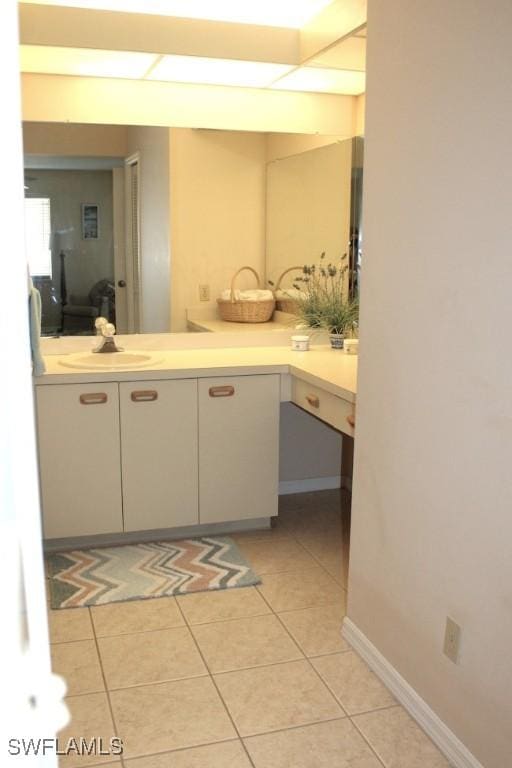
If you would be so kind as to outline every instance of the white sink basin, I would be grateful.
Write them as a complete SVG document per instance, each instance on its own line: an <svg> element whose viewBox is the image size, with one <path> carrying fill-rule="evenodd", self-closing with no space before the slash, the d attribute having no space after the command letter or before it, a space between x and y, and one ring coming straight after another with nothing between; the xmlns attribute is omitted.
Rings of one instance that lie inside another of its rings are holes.
<svg viewBox="0 0 512 768"><path fill-rule="evenodd" d="M125 352L103 353L75 353L67 355L64 359L60 360L59 364L65 367L78 369L101 370L136 369L149 368L161 362L162 358L158 358L154 355L145 352L127 351Z"/></svg>

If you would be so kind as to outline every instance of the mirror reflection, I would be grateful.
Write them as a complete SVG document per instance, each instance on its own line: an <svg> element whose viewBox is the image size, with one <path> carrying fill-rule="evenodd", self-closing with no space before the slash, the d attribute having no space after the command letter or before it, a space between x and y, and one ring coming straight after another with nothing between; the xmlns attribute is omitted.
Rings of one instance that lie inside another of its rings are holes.
<svg viewBox="0 0 512 768"><path fill-rule="evenodd" d="M118 333L183 331L202 327L191 321L198 317L218 317L216 300L230 285L233 275L244 265L256 270L263 288L269 279L275 283L288 268L314 261L323 251L335 258L346 252L350 258L350 291L357 292L361 250L362 139L169 128L26 123L24 127L25 163L26 248L31 275L42 296L43 335L86 335L94 333L94 320L101 315L115 323ZM240 276L237 287L243 290L255 288L250 270ZM294 274L282 280L282 287L292 286Z"/></svg>

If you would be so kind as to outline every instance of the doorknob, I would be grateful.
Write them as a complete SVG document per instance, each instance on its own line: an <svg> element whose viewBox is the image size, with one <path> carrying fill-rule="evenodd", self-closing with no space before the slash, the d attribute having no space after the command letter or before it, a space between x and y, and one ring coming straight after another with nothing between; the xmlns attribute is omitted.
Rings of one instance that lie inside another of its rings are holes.
<svg viewBox="0 0 512 768"><path fill-rule="evenodd" d="M121 280L118 281L118 286L122 288L126 287L126 281L121 279Z"/></svg>

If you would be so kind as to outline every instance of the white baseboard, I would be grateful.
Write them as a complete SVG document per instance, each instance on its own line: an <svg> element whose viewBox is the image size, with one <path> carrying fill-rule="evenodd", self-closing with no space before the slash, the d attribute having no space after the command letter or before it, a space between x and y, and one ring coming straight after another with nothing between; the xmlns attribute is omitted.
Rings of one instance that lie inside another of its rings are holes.
<svg viewBox="0 0 512 768"><path fill-rule="evenodd" d="M279 495L284 495L314 491L333 489L340 488L341 484L341 477L339 476L308 478L296 480L282 481L279 482Z"/></svg>
<svg viewBox="0 0 512 768"><path fill-rule="evenodd" d="M348 617L345 617L342 629L343 636L365 661L372 670L393 694L402 705L438 747L455 768L484 768L481 764L420 696L378 650Z"/></svg>

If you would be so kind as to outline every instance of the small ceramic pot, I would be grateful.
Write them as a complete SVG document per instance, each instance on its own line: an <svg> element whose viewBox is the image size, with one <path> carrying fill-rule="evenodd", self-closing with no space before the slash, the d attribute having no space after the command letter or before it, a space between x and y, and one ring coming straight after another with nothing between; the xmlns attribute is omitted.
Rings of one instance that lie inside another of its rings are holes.
<svg viewBox="0 0 512 768"><path fill-rule="evenodd" d="M336 349L343 349L344 345L344 336L341 334L336 334L332 333L328 335L330 339L331 348Z"/></svg>
<svg viewBox="0 0 512 768"><path fill-rule="evenodd" d="M305 335L295 335L291 337L291 346L292 350L297 351L307 351L309 348L309 337Z"/></svg>

